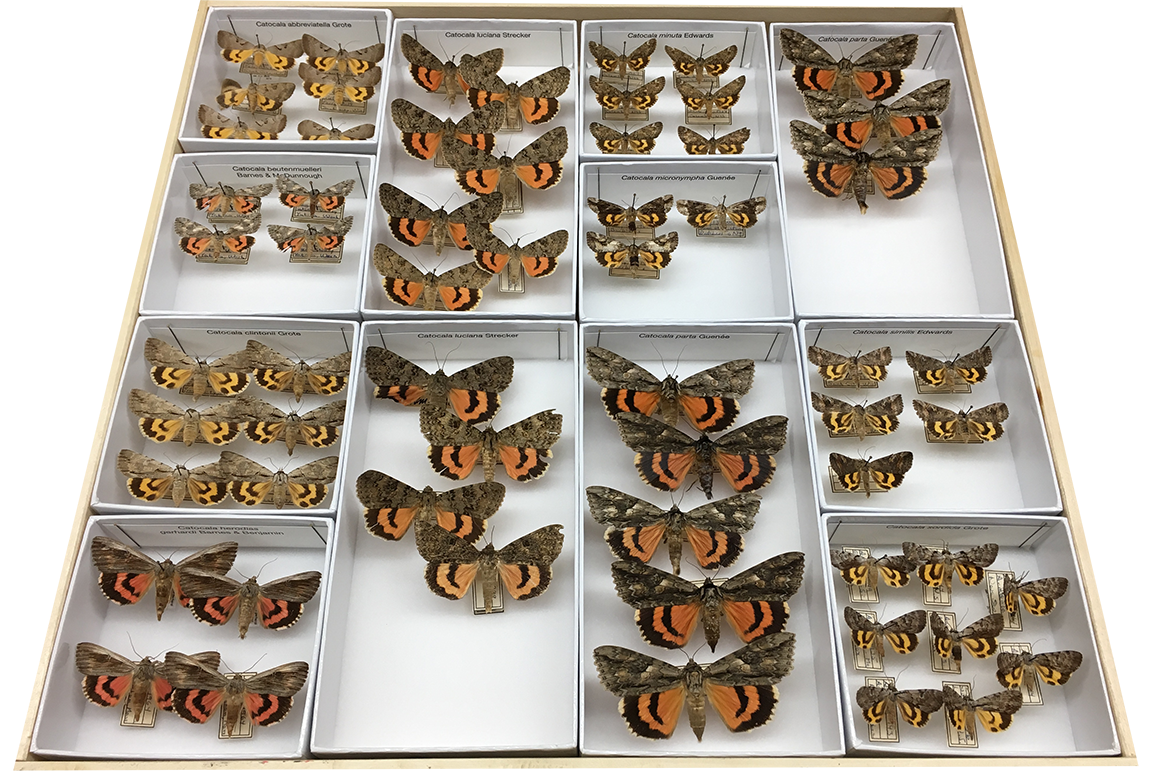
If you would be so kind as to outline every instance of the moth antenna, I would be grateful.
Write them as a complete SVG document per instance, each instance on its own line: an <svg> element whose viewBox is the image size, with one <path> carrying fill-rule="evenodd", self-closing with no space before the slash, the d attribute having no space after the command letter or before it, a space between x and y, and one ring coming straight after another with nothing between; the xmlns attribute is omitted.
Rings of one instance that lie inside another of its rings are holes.
<svg viewBox="0 0 1152 782"><path fill-rule="evenodd" d="M197 163L193 160L193 165L201 179L203 184L207 186L206 180L203 174L200 170Z"/></svg>
<svg viewBox="0 0 1152 782"><path fill-rule="evenodd" d="M703 648L706 642L700 644L693 652L689 657L690 661L694 660L695 654L699 653L699 651Z"/></svg>
<svg viewBox="0 0 1152 782"><path fill-rule="evenodd" d="M255 666L256 666L267 656L267 652L255 660L253 664L249 666L247 670L255 670ZM222 660L221 664L228 668L228 672L232 674L236 674L241 673L241 671L237 671L225 665Z"/></svg>
<svg viewBox="0 0 1152 782"><path fill-rule="evenodd" d="M227 17L230 28L231 28L234 35L238 35L236 32L234 25L231 19L230 15Z"/></svg>
<svg viewBox="0 0 1152 782"><path fill-rule="evenodd" d="M703 55L705 46L703 43L700 48L700 58L703 58Z"/></svg>
<svg viewBox="0 0 1152 782"><path fill-rule="evenodd" d="M637 193L634 193L632 199L632 205L631 203L632 208L634 208L637 197ZM599 175L599 170L598 173Z"/></svg>
<svg viewBox="0 0 1152 782"><path fill-rule="evenodd" d="M143 656L136 649L132 640L130 633L125 633L128 637L130 647L133 653L138 659L142 659Z"/></svg>

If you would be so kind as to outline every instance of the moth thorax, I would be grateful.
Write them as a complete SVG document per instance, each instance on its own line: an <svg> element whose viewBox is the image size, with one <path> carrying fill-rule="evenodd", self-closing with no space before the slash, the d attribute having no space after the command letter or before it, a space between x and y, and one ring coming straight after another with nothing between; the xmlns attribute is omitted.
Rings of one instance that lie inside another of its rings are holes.
<svg viewBox="0 0 1152 782"><path fill-rule="evenodd" d="M177 576L174 563L167 559L159 564L159 572L155 578L155 590L157 619L160 620L164 609L175 602L176 595L175 580Z"/></svg>
<svg viewBox="0 0 1152 782"><path fill-rule="evenodd" d="M665 524L664 539L668 547L668 554L673 574L679 576L683 544L685 535L682 512L674 505L670 510Z"/></svg>
<svg viewBox="0 0 1152 782"><path fill-rule="evenodd" d="M196 440L199 434L200 428L200 415L199 411L193 410L188 410L185 414L182 431L182 440L186 446L191 446Z"/></svg>
<svg viewBox="0 0 1152 782"><path fill-rule="evenodd" d="M184 465L176 465L173 470L173 478L171 488L171 498L175 506L179 506L185 497L190 476L190 472Z"/></svg>
<svg viewBox="0 0 1152 782"><path fill-rule="evenodd" d="M273 475L271 494L273 503L276 508L282 508L289 500L289 496L288 487L289 483L287 474L283 470L279 470Z"/></svg>
<svg viewBox="0 0 1152 782"><path fill-rule="evenodd" d="M853 65L850 58L844 57L837 64L838 74L834 85L836 94L843 98L847 98L851 97L855 81L852 77L853 71Z"/></svg>
<svg viewBox="0 0 1152 782"><path fill-rule="evenodd" d="M295 445L298 441L298 436L302 430L302 420L298 413L292 412L287 415L283 432L284 436L284 440L288 453L291 455Z"/></svg>
<svg viewBox="0 0 1152 782"><path fill-rule="evenodd" d="M413 521L418 524L424 522L437 524L436 502L437 492L430 486L426 486L421 492L421 496L418 502L416 515Z"/></svg>
<svg viewBox="0 0 1152 782"><path fill-rule="evenodd" d="M892 119L891 113L888 106L882 103L876 103L872 110L873 136L881 146L887 145L892 135L891 123Z"/></svg>
<svg viewBox="0 0 1152 782"><path fill-rule="evenodd" d="M722 612L722 602L719 588L714 584L711 578L706 578L702 587L702 602L703 612L702 621L705 637L710 647L714 651L720 635L720 620Z"/></svg>
<svg viewBox="0 0 1152 782"><path fill-rule="evenodd" d="M438 408L446 408L449 403L449 386L447 376L443 369L439 369L429 378L421 403ZM426 280L431 283L431 274Z"/></svg>
<svg viewBox="0 0 1152 782"><path fill-rule="evenodd" d="M477 563L478 567L477 579L483 591L483 596L485 613L491 613L491 611L499 581L498 565L495 547L489 542L481 552L480 557Z"/></svg>
<svg viewBox="0 0 1152 782"><path fill-rule="evenodd" d="M687 692L687 708L690 725L698 740L702 740L705 724L705 715L704 706L706 698L704 688L704 671L695 661L690 659L684 669L684 685Z"/></svg>
<svg viewBox="0 0 1152 782"><path fill-rule="evenodd" d="M158 677L156 662L145 656L139 663L136 671L133 677L128 702L134 721L139 722L143 711L153 698L152 686L153 680Z"/></svg>
<svg viewBox="0 0 1152 782"><path fill-rule="evenodd" d="M668 426L676 427L679 417L679 404L678 400L680 393L678 379L668 375L661 383L659 406L660 415Z"/></svg>
<svg viewBox="0 0 1152 782"><path fill-rule="evenodd" d="M437 255L440 255L446 243L451 241L448 230L447 213L444 209L439 209L433 215L431 222L431 238L434 249Z"/></svg>
<svg viewBox="0 0 1152 782"><path fill-rule="evenodd" d="M486 482L493 482L495 478L495 472L499 456L498 431L491 427L481 432L481 458Z"/></svg>
<svg viewBox="0 0 1152 782"><path fill-rule="evenodd" d="M256 577L252 577L241 586L238 595L239 604L237 609L240 638L244 638L250 625L256 619L257 605L259 598L259 588Z"/></svg>
<svg viewBox="0 0 1152 782"><path fill-rule="evenodd" d="M713 467L716 451L714 443L706 435L702 435L695 444L695 461L691 471L697 472L700 489L708 499L712 499L713 475Z"/></svg>

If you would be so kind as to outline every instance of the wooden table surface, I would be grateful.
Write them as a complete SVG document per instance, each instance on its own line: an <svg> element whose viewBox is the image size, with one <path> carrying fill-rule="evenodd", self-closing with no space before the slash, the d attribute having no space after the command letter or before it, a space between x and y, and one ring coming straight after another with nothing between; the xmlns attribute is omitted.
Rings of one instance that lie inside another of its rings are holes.
<svg viewBox="0 0 1152 782"><path fill-rule="evenodd" d="M55 632L137 303L204 11L197 0L17 0L14 15L17 111L26 128L14 136L14 235L13 296L15 511L13 538L13 767L47 767L25 759ZM901 760L910 767L1137 767L1139 754L1137 428L1138 211L1136 143L1139 17L1135 0L968 0L955 3L993 180L1021 324L1029 347L1112 697L1125 758L1086 760ZM630 2L645 15L737 17L752 13L771 21L854 18L900 18L899 14L947 13L954 3L944 0L733 2L728 9L689 0ZM890 767L890 760L732 759L724 767ZM479 761L465 760L310 761L310 767L474 767ZM633 761L584 759L490 760L485 765L513 768L622 767ZM635 767L715 768L717 760L670 758L665 762L635 761ZM584 16L638 16L602 0L580 0ZM403 1L386 4L398 15L434 15L430 8ZM507 2L509 16L537 16L530 2ZM472 2L441 0L437 6L469 12ZM265 1L254 5L325 5L324 0L300 3Z"/></svg>

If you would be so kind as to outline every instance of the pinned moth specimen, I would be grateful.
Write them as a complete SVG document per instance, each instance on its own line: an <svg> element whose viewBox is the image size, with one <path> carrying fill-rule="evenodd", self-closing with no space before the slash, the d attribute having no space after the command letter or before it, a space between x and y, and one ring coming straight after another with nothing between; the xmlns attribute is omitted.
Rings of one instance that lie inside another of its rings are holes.
<svg viewBox="0 0 1152 782"><path fill-rule="evenodd" d="M270 68L277 71L288 71L295 63L295 59L302 56L304 51L302 41L296 40L272 46L263 45L258 42L254 44L226 30L219 30L217 34L217 44L222 50L222 57L230 63L241 64L248 60L257 68Z"/></svg>
<svg viewBox="0 0 1152 782"><path fill-rule="evenodd" d="M843 355L814 346L808 346L807 353L808 361L816 366L826 385L849 386L857 388L867 387L870 381L877 385L887 377L887 367L892 359L890 347L885 346L866 353L858 353L851 357Z"/></svg>
<svg viewBox="0 0 1152 782"><path fill-rule="evenodd" d="M711 120L715 111L724 111L729 110L738 102L741 91L746 82L746 77L742 75L725 85L704 91L686 82L678 83L677 88L685 105L692 112L704 112L703 121Z"/></svg>
<svg viewBox="0 0 1152 782"><path fill-rule="evenodd" d="M663 126L662 122L656 122L645 125L630 132L626 130L621 132L602 124L592 121L588 127L598 149L605 154L650 154L654 149L656 140L662 131Z"/></svg>
<svg viewBox="0 0 1152 782"><path fill-rule="evenodd" d="M920 192L927 179L926 167L938 154L942 136L941 129L927 129L893 140L873 153L854 150L826 133L822 129L794 119L790 124L792 146L804 160L804 175L815 192L829 198L854 197L863 215L868 209L866 198L877 190L889 200L901 200Z"/></svg>
<svg viewBox="0 0 1152 782"><path fill-rule="evenodd" d="M712 498L713 474L718 471L736 492L753 492L769 483L774 475L776 464L772 455L785 446L788 418L780 415L763 417L725 434L713 441L705 433L696 439L645 415L622 411L615 417L624 443L637 453L634 461L642 480L657 489L671 491L679 487L690 472L696 472L700 489L708 499Z"/></svg>
<svg viewBox="0 0 1152 782"><path fill-rule="evenodd" d="M970 695L965 695L945 685L943 691L945 711L949 721L958 732L971 734L975 732L977 723L990 732L995 733L1004 731L1011 725L1013 716L1023 705L1022 693L1017 689L1006 690L974 700Z"/></svg>
<svg viewBox="0 0 1152 782"><path fill-rule="evenodd" d="M519 538L497 550L491 542L479 549L436 524L420 524L415 529L417 551L428 563L425 569L426 583L434 594L452 600L461 599L478 578L483 595L485 613L491 613L499 581L514 600L526 600L539 596L549 587L552 576L552 564L562 551L563 539L562 526L558 524L542 527Z"/></svg>
<svg viewBox="0 0 1152 782"><path fill-rule="evenodd" d="M327 72L349 73L357 76L368 71L384 57L385 45L379 42L366 47L349 51L344 48L343 44L338 44L338 48L334 49L309 34L304 34L301 39L303 51L308 55L310 65L318 71Z"/></svg>
<svg viewBox="0 0 1152 782"><path fill-rule="evenodd" d="M259 463L233 452L222 451L218 469L230 481L229 492L235 501L248 506L257 506L267 501L279 510L290 502L298 508L312 508L322 503L327 495L327 485L335 481L338 465L338 456L331 456L313 461L287 473L283 470L272 471Z"/></svg>
<svg viewBox="0 0 1152 782"><path fill-rule="evenodd" d="M249 84L245 86L231 79L223 80L220 93L217 97L217 103L222 108L231 108L249 112L274 113L280 111L283 105L295 90L295 84L291 82L257 83L250 77Z"/></svg>
<svg viewBox="0 0 1152 782"><path fill-rule="evenodd" d="M923 610L911 611L885 623L874 621L847 605L844 610L844 619L850 631L851 640L854 646L866 650L872 650L883 660L885 639L895 652L901 654L909 654L917 648L919 641L918 634L925 629L927 621L927 612Z"/></svg>
<svg viewBox="0 0 1152 782"><path fill-rule="evenodd" d="M252 118L248 123L240 119L233 120L219 113L207 105L201 104L197 114L201 127L203 137L216 139L259 140L276 140L287 124L287 117L283 113Z"/></svg>
<svg viewBox="0 0 1152 782"><path fill-rule="evenodd" d="M657 270L665 268L672 260L671 255L678 245L678 233L673 231L663 235L657 236L653 239L625 243L603 234L592 232L586 234L587 245L593 252L598 263L610 269L625 268L645 268Z"/></svg>
<svg viewBox="0 0 1152 782"><path fill-rule="evenodd" d="M374 66L359 74L337 71L323 72L306 63L301 63L298 70L303 83L304 91L310 96L322 100L330 98L338 109L345 101L364 105L375 93L375 86L381 81L382 73L380 67Z"/></svg>
<svg viewBox="0 0 1152 782"><path fill-rule="evenodd" d="M885 435L896 431L899 426L898 415L903 412L903 402L900 394L891 395L869 405L854 404L812 391L811 396L812 409L821 414L821 419L828 431L833 435L854 435L862 440L869 435Z"/></svg>
<svg viewBox="0 0 1152 782"><path fill-rule="evenodd" d="M687 199L676 200L676 209L686 217L689 225L698 229L713 227L722 231L732 227L746 229L756 224L758 220L758 215L765 211L767 204L766 197L755 197L726 205L726 195L719 204L708 203Z"/></svg>
<svg viewBox="0 0 1152 782"><path fill-rule="evenodd" d="M238 544L231 541L219 543L200 550L175 563L170 559L156 560L132 546L104 536L95 536L91 544L92 563L99 571L98 584L102 593L110 600L120 605L134 604L141 600L151 588L155 587L156 616L159 621L167 607L177 601L186 608L188 600L181 587L181 577L189 571L225 574L231 569L238 551Z"/></svg>
<svg viewBox="0 0 1152 782"><path fill-rule="evenodd" d="M628 494L605 486L592 486L585 489L590 513L595 521L607 527L604 537L613 553L622 560L641 563L649 562L661 542L666 542L673 575L679 575L683 545L687 541L701 569L710 570L733 565L743 549L743 534L752 529L760 506L760 496L750 493L740 494L684 511L675 505L666 510Z"/></svg>
<svg viewBox="0 0 1152 782"><path fill-rule="evenodd" d="M1022 582L1026 574L1018 578L1011 574L1004 578L1002 589L1005 613L1012 616L1018 613L1018 606L1022 605L1030 614L1041 616L1049 614L1055 607L1056 600L1063 596L1067 590L1069 583L1067 579L1062 577L1052 577Z"/></svg>
<svg viewBox="0 0 1152 782"><path fill-rule="evenodd" d="M323 190L318 190L311 181L307 188L285 176L279 174L276 179L276 185L280 195L280 203L292 209L307 207L310 216L314 216L317 212L335 212L343 207L347 196L355 187L355 180L351 179L342 181Z"/></svg>
<svg viewBox="0 0 1152 782"><path fill-rule="evenodd" d="M81 686L85 697L94 704L105 707L117 706L124 700L134 723L141 723L145 711L148 707L168 711L173 711L172 685L168 682L164 662L147 657L135 661L94 643L82 642L76 645L75 662L78 671L84 675ZM209 651L189 656L205 667L216 668L220 663L219 652Z"/></svg>
<svg viewBox="0 0 1152 782"><path fill-rule="evenodd" d="M750 128L742 128L716 138L714 131L710 138L706 138L700 134L684 126L678 126L678 135L688 154L693 155L726 154L740 154L744 151L746 142L750 139L751 133Z"/></svg>
<svg viewBox="0 0 1152 782"><path fill-rule="evenodd" d="M244 721L261 726L271 725L284 720L291 708L294 695L306 684L308 673L308 663L301 661L287 663L248 677L222 674L179 652L169 652L165 658L165 669L173 688L173 708L178 715L189 722L204 723L223 705L226 735L232 736Z"/></svg>
<svg viewBox="0 0 1152 782"><path fill-rule="evenodd" d="M351 360L351 352L345 352L310 364L302 360L294 361L275 350L255 340L248 340L247 352L252 368L252 376L260 386L272 391L281 391L293 393L298 403L307 390L327 397L341 392L347 384Z"/></svg>
<svg viewBox="0 0 1152 782"><path fill-rule="evenodd" d="M272 182L241 188L235 188L220 182L215 187L199 183L190 183L189 194L198 210L207 210L209 218L237 216L233 219L261 210L261 198L268 195L272 189Z"/></svg>
<svg viewBox="0 0 1152 782"><path fill-rule="evenodd" d="M917 574L928 587L950 589L954 572L964 585L971 586L978 584L983 580L985 569L991 566L997 557L999 549L998 544L985 544L953 553L945 547L939 551L906 541L903 545L904 556L917 567Z"/></svg>
<svg viewBox="0 0 1152 782"><path fill-rule="evenodd" d="M243 256L241 263L247 263L247 257L243 255L256 243L253 233L260 227L261 217L259 211L247 215L238 222L224 229L217 226L205 226L180 216L175 218L174 229L179 238L179 245L182 251L195 257L197 261L216 262L227 259L224 255Z"/></svg>
<svg viewBox="0 0 1152 782"><path fill-rule="evenodd" d="M390 300L401 306L420 306L427 311L435 310L440 303L449 311L472 311L479 305L483 294L482 290L491 280L491 273L469 262L438 275L435 271L425 272L382 243L375 246L373 254L373 266L383 278L382 282L385 293Z"/></svg>
<svg viewBox="0 0 1152 782"><path fill-rule="evenodd" d="M628 412L652 415L657 413L670 426L676 426L682 413L696 431L712 433L724 430L733 424L739 412L739 399L751 390L756 365L749 359L739 359L723 363L694 374L681 381L670 374L661 380L633 362L604 348L589 346L585 352L585 366L592 379L602 387L601 399L609 416L615 418L621 413Z"/></svg>
<svg viewBox="0 0 1152 782"><path fill-rule="evenodd" d="M411 525L436 524L468 543L474 543L484 532L487 520L500 508L505 496L505 487L498 483L482 483L467 485L443 492L437 492L430 486L419 490L383 473L373 470L367 470L359 475L356 482L356 496L364 507L365 524L369 533L387 540L400 540Z"/></svg>
<svg viewBox="0 0 1152 782"><path fill-rule="evenodd" d="M959 671L962 658L961 648L966 649L975 659L986 659L997 652L997 638L1004 628L1003 616L999 613L991 614L982 618L962 629L954 629L949 627L940 614L933 612L930 619L930 626L933 636L933 650L944 661L952 660Z"/></svg>
<svg viewBox="0 0 1152 782"><path fill-rule="evenodd" d="M665 46L665 52L672 60L675 71L682 76L691 77L698 83L702 82L705 76L715 78L727 72L738 51L738 46L732 45L707 57L691 55L679 49L669 46Z"/></svg>
<svg viewBox="0 0 1152 782"><path fill-rule="evenodd" d="M413 79L420 87L429 92L436 92L442 88L450 105L454 103L457 95L467 92L468 86L454 61L443 62L423 46L411 35L404 33L401 39L401 51L410 64L409 71ZM503 49L498 48L487 51L475 56L465 54L460 65L474 62L478 70L486 72L495 72L502 67L504 55Z"/></svg>
<svg viewBox="0 0 1152 782"><path fill-rule="evenodd" d="M888 714L895 710L905 722L914 727L922 727L928 723L931 715L943 707L943 693L939 690L924 689L904 690L897 690L894 684L887 683L883 686L865 685L857 690L856 701L866 722L870 724L881 724Z"/></svg>
<svg viewBox="0 0 1152 782"><path fill-rule="evenodd" d="M985 442L997 440L1004 434L1005 429L1002 423L1009 415L1008 407L1000 401L980 408L954 411L931 404L918 399L913 399L913 408L920 419L924 421L926 429L930 436L941 441L970 441Z"/></svg>
<svg viewBox="0 0 1152 782"><path fill-rule="evenodd" d="M560 438L563 417L553 410L542 411L500 430L489 428L481 430L459 419L452 413L427 405L420 411L420 429L429 443L428 456L434 471L455 481L468 477L477 464L482 465L485 481L494 481L496 466L501 463L510 478L522 482L533 480L542 476L549 466L545 459L552 456L551 448Z"/></svg>
<svg viewBox="0 0 1152 782"><path fill-rule="evenodd" d="M396 239L407 246L418 247L429 237L438 256L449 241L462 250L472 250L466 234L467 226L474 223L488 227L502 212L504 199L500 193L494 192L468 202L449 213L443 208L432 209L389 183L382 183L379 188L379 197L382 206L389 216L389 228Z"/></svg>
<svg viewBox="0 0 1152 782"><path fill-rule="evenodd" d="M453 138L482 150L490 152L495 148L495 134L501 127L504 117L504 107L498 103L489 104L474 111L458 121L448 118L443 120L406 100L398 98L392 101L390 108L392 120L401 133L401 142L407 154L420 159L429 160L434 159L445 138Z"/></svg>
<svg viewBox="0 0 1152 782"><path fill-rule="evenodd" d="M560 108L558 98L568 90L570 81L570 71L567 67L561 66L542 73L522 83L507 83L497 75L488 62L478 58L461 60L460 71L463 79L468 85L467 94L469 102L473 109L478 109L493 102L503 102L506 112L504 127L519 127L521 118L530 125L544 124L556 116Z"/></svg>
<svg viewBox="0 0 1152 782"><path fill-rule="evenodd" d="M500 274L510 262L513 266L520 265L529 277L539 278L551 275L558 268L558 258L567 248L569 239L567 230L558 230L521 246L517 240L511 246L489 231L480 226L476 226L467 231L474 250L475 265L490 274Z"/></svg>
<svg viewBox="0 0 1152 782"><path fill-rule="evenodd" d="M621 120L627 121L633 113L639 114L648 111L656 102L665 85L665 77L659 77L630 90L621 89L608 82L591 75L589 81L597 102L608 112L622 112Z"/></svg>
<svg viewBox="0 0 1152 782"><path fill-rule="evenodd" d="M599 646L594 651L594 660L601 683L614 695L621 697L619 711L633 735L653 739L671 738L683 708L687 705L689 723L698 740L702 740L706 718L703 703L710 702L730 731L740 733L762 726L772 719L780 695L775 685L792 671L795 640L793 633L783 632L764 636L710 664L702 666L691 659L682 668L619 646Z"/></svg>
<svg viewBox="0 0 1152 782"><path fill-rule="evenodd" d="M129 394L128 407L131 414L137 418L139 429L144 436L156 442L182 442L188 447L197 442L205 442L212 445L226 445L236 439L244 429L248 419L245 411L237 404L241 400L229 400L202 411L190 408L186 409L175 405L154 394L138 389L132 389Z"/></svg>
<svg viewBox="0 0 1152 782"><path fill-rule="evenodd" d="M220 472L219 463L215 462L191 468L180 465L169 465L129 449L121 449L117 459L117 470L127 477L127 488L131 496L149 503L169 498L177 508L188 496L197 504L206 506L215 505L223 501L228 495L228 478Z"/></svg>
<svg viewBox="0 0 1152 782"><path fill-rule="evenodd" d="M499 356L475 364L448 375L440 367L433 374L393 352L377 346L368 346L365 355L365 369L369 377L376 385L374 396L380 399L389 399L405 406L424 405L439 411L449 408L462 420L475 425L494 419L500 405L499 392L505 390L512 381L514 362L510 356Z"/></svg>
<svg viewBox="0 0 1152 782"><path fill-rule="evenodd" d="M567 128L557 127L547 132L512 156L506 154L499 157L476 147L449 138L444 144L444 160L456 173L456 181L463 190L474 195L486 195L498 191L508 198L516 189L517 179L535 190L546 190L558 184L562 175L562 161L568 150Z"/></svg>
<svg viewBox="0 0 1152 782"><path fill-rule="evenodd" d="M793 63L793 77L798 89L830 92L845 98L851 97L854 91L873 101L886 100L899 92L904 80L903 71L911 66L916 56L919 38L915 33L897 36L873 48L854 60L846 56L837 60L813 40L792 29L780 29L780 41L784 56Z"/></svg>
<svg viewBox="0 0 1152 782"><path fill-rule="evenodd" d="M226 624L235 613L237 617L240 638L245 638L251 623L258 621L261 626L273 630L281 630L292 626L301 616L304 604L311 600L320 587L321 575L318 571L301 572L259 585L255 576L242 583L223 575L191 570L184 574L182 588L189 601L189 608L199 621L216 626Z"/></svg>
<svg viewBox="0 0 1152 782"><path fill-rule="evenodd" d="M345 419L346 401L340 400L329 403L302 414L294 411L285 412L273 405L255 398L241 397L235 401L235 408L244 414L245 422L242 428L251 441L261 444L270 444L276 441L284 442L288 455L292 455L296 444L302 443L315 448L323 448L333 446L338 439Z"/></svg>
<svg viewBox="0 0 1152 782"><path fill-rule="evenodd" d="M933 388L951 392L971 384L982 382L988 376L987 368L992 361L991 346L986 345L967 354L945 361L910 351L906 351L906 360L920 383Z"/></svg>
<svg viewBox="0 0 1152 782"><path fill-rule="evenodd" d="M1001 652L997 657L997 679L1007 689L1021 689L1025 678L1030 671L1041 681L1047 684L1057 686L1064 685L1082 663L1084 657L1079 651L1068 650L1036 654L1008 652Z"/></svg>
<svg viewBox="0 0 1152 782"><path fill-rule="evenodd" d="M350 215L342 218L331 224L318 227L310 225L304 228L291 226L275 225L268 226L268 232L280 251L290 252L292 260L310 261L315 260L325 261L331 259L331 255L343 245L346 234L352 229L353 219Z"/></svg>
<svg viewBox="0 0 1152 782"><path fill-rule="evenodd" d="M150 377L157 386L173 390L181 390L191 382L191 392L194 400L207 393L210 387L213 394L225 396L234 396L245 390L249 384L248 372L251 367L247 349L210 361L189 356L182 351L157 338L150 337L145 341L144 357L152 366Z"/></svg>
<svg viewBox="0 0 1152 782"><path fill-rule="evenodd" d="M891 104L877 103L869 108L853 99L827 92L807 91L803 93L806 110L813 119L823 124L826 133L853 149L861 149L873 136L883 146L894 137L903 137L917 131L941 127L938 116L947 108L950 97L950 80L940 79L918 88Z"/></svg>
<svg viewBox="0 0 1152 782"><path fill-rule="evenodd" d="M375 125L370 123L357 125L345 130L340 129L333 125L326 127L311 120L301 120L296 129L303 140L333 140L338 141L363 140L372 138L375 133Z"/></svg>
<svg viewBox="0 0 1152 782"><path fill-rule="evenodd" d="M881 580L889 586L897 588L907 585L910 581L910 574L914 569L914 565L901 555L887 555L880 557L864 556L840 550L830 550L831 565L839 570L844 581L850 585L868 587L875 590Z"/></svg>
<svg viewBox="0 0 1152 782"><path fill-rule="evenodd" d="M597 220L606 227L620 229L635 233L640 227L654 229L665 223L669 212L674 204L674 197L670 194L653 199L637 207L633 195L633 205L625 206L592 197L587 198L587 206L596 213Z"/></svg>
<svg viewBox="0 0 1152 782"><path fill-rule="evenodd" d="M635 609L635 620L645 641L664 648L681 648L690 640L698 621L703 625L706 642L714 652L719 639L722 615L743 643L784 630L789 614L787 602L799 589L803 580L804 556L802 552L788 552L769 559L715 584L709 576L700 587L680 577L634 561L616 561L612 563L612 574L617 593L624 602Z"/></svg>
<svg viewBox="0 0 1152 782"><path fill-rule="evenodd" d="M857 459L833 452L829 455L830 465L840 486L848 492L864 491L867 498L875 490L890 490L900 486L913 461L913 454L907 450L878 458Z"/></svg>
<svg viewBox="0 0 1152 782"><path fill-rule="evenodd" d="M613 73L619 78L626 79L630 76L629 71L642 71L649 65L657 45L657 40L654 36L638 46L628 53L626 42L621 54L609 47L590 39L588 41L589 50L596 64L604 74Z"/></svg>

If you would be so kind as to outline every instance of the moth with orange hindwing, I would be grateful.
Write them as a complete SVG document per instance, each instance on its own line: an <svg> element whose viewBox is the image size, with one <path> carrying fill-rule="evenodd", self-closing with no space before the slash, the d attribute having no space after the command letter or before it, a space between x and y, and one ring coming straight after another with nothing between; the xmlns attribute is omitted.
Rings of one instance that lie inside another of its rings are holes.
<svg viewBox="0 0 1152 782"><path fill-rule="evenodd" d="M552 563L558 558L563 546L562 526L557 524L542 527L519 538L498 549L490 542L480 550L437 524L425 523L416 525L415 534L418 553L426 560L425 577L429 589L436 595L452 600L461 599L477 579L481 589L485 613L491 613L499 581L514 600L525 600L537 597L547 590L552 578Z"/></svg>
<svg viewBox="0 0 1152 782"><path fill-rule="evenodd" d="M624 602L635 609L635 620L644 640L653 645L668 648L681 648L690 640L697 623L702 623L707 644L714 652L720 637L722 615L742 642L747 643L766 635L783 631L789 616L788 600L800 589L803 580L804 556L802 552L787 552L771 558L726 579L705 578L700 586L680 577L636 561L616 561L612 563L612 574L617 593Z"/></svg>
<svg viewBox="0 0 1152 782"><path fill-rule="evenodd" d="M420 420L421 430L429 444L428 456L434 471L455 481L467 478L478 464L482 467L485 481L494 481L496 466L501 464L510 478L523 483L541 477L550 465L545 459L552 457L551 447L560 439L563 417L553 410L542 411L502 429L489 428L482 430L462 421L453 414L427 405L421 411Z"/></svg>
<svg viewBox="0 0 1152 782"><path fill-rule="evenodd" d="M710 664L701 665L690 658L686 666L678 667L638 652L616 646L600 646L593 651L593 658L600 681L609 692L620 697L619 711L633 734L643 738L666 739L672 736L682 711L687 707L689 723L698 740L702 740L706 719L705 700L719 713L726 727L737 734L765 725L774 715L779 693L775 685L792 671L795 640L793 633L782 632L764 636Z"/></svg>

